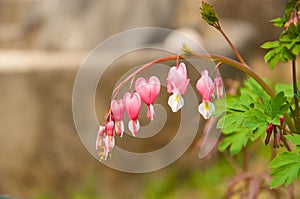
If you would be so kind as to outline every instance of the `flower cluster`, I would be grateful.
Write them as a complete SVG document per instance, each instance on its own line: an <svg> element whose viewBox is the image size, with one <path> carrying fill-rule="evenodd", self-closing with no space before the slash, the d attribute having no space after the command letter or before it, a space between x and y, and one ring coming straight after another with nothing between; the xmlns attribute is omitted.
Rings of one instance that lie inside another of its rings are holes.
<svg viewBox="0 0 300 199"><path fill-rule="evenodd" d="M274 147L278 147L281 146L281 141L283 141L283 128L284 118L280 118L280 125L276 125L271 123L267 126L266 130L266 134L264 142L267 146L270 141L272 133L273 133L274 139L273 138Z"/></svg>
<svg viewBox="0 0 300 199"><path fill-rule="evenodd" d="M156 76L152 76L148 79L140 77L136 80L134 85L135 89L133 93L127 92L124 94L123 98L118 100L113 99L111 103L110 108L105 118L105 120L99 128L96 143L96 148L99 152L100 160L105 160L109 159L109 155L115 144L115 133L122 138L124 131L124 125L123 118L125 110L130 120L128 124L128 128L134 137L136 136L140 128L140 124L138 118L141 107L141 103L144 102L147 106L147 118L151 121L154 119L155 115L153 104L159 94L161 87L160 81ZM171 67L166 80L167 86L167 92L171 94L168 100L168 104L173 112L178 112L184 105L184 98L182 97L186 92L190 79L188 78L186 66L183 62L175 66ZM201 78L198 81L196 87L199 92L202 96L203 101L198 108L201 115L206 119L210 118L215 109L212 99L216 90L217 99L223 97L223 83L221 77L217 76L214 81L208 76L208 71L204 70L201 74Z"/></svg>

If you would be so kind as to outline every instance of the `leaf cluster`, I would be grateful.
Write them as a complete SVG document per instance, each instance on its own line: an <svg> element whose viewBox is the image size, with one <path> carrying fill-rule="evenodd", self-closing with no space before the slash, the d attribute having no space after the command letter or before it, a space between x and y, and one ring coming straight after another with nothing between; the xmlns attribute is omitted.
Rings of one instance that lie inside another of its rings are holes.
<svg viewBox="0 0 300 199"><path fill-rule="evenodd" d="M219 150L223 151L229 148L230 153L233 155L239 153L243 146L246 146L249 140L253 141L255 140L266 132L266 127L271 123L276 125L280 125L280 117L289 110L289 106L286 102L286 98L283 92L278 93L272 100L270 97L255 80L251 79L245 81L244 87L240 89L240 96L229 96L227 101L226 108L226 114L219 120L218 127L222 128L222 132L225 136L225 137L219 146Z"/></svg>
<svg viewBox="0 0 300 199"><path fill-rule="evenodd" d="M292 136L286 136L286 137L290 142L296 146L296 148L295 146L296 151L279 153L277 157L275 158L270 162L271 174L272 179L270 185L271 188L275 188L281 186L283 183L286 186L290 185L298 176L299 179L300 165L300 153L299 155L300 147L300 135L295 134Z"/></svg>
<svg viewBox="0 0 300 199"><path fill-rule="evenodd" d="M284 29L280 35L279 39L274 41L264 43L261 47L261 48L266 49L268 49L268 51L264 57L264 61L268 63L270 68L272 69L276 66L279 61L283 63L285 63L290 60L295 60L296 56L299 55L300 51L300 27L299 23L297 24L291 23L288 28L284 28L285 25L290 18L290 16L291 12L295 9L297 2L296 0L290 0L287 4L284 12L284 16L281 18L276 18L272 20L275 26L279 27Z"/></svg>

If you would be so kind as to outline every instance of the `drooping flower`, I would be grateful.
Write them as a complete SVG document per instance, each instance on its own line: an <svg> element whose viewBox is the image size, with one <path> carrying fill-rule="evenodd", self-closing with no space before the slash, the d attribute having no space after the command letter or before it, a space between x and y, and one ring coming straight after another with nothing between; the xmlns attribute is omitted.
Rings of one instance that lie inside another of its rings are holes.
<svg viewBox="0 0 300 199"><path fill-rule="evenodd" d="M159 80L156 76L151 76L147 81L146 79L141 77L136 80L135 84L135 88L136 92L140 95L141 98L147 106L148 108L147 114L147 118L151 121L152 121L155 115L154 110L153 103L157 97L160 91L161 85L160 81Z"/></svg>
<svg viewBox="0 0 300 199"><path fill-rule="evenodd" d="M114 125L115 127L114 121L109 121L106 126L106 130L105 145L109 153L110 152L111 152L114 147L115 143L114 134Z"/></svg>
<svg viewBox="0 0 300 199"><path fill-rule="evenodd" d="M271 123L267 126L266 130L266 134L264 142L266 146L267 145L268 145L270 141L272 133L273 133L274 138L273 141L274 147L278 147L281 146L281 141L283 141L283 131L284 125L283 127L284 122L284 118L282 116L280 119L280 123L281 124L277 125Z"/></svg>
<svg viewBox="0 0 300 199"><path fill-rule="evenodd" d="M224 93L224 88L222 78L219 76L218 76L214 79L214 83L215 85L217 98L220 99L223 97Z"/></svg>
<svg viewBox="0 0 300 199"><path fill-rule="evenodd" d="M104 125L100 125L99 128L97 135L96 144L96 150L100 151L99 152L100 161L101 160L107 160L109 157L109 153L106 143L106 136L107 138L106 131L106 126Z"/></svg>
<svg viewBox="0 0 300 199"><path fill-rule="evenodd" d="M188 79L186 67L184 63L180 63L178 66L173 66L169 71L167 79L167 92L173 94L169 97L168 102L168 104L171 108L173 112L176 112L182 108L184 104L184 100L181 94L185 94L187 87L189 83L190 79Z"/></svg>
<svg viewBox="0 0 300 199"><path fill-rule="evenodd" d="M97 135L96 144L96 150L100 149L102 145L103 137L105 131L105 127L104 125L100 125L99 128Z"/></svg>
<svg viewBox="0 0 300 199"><path fill-rule="evenodd" d="M122 121L123 119L125 108L124 100L122 99L118 100L113 100L111 103L111 109L115 122L115 129L117 134L121 137L123 136L124 128L124 122Z"/></svg>
<svg viewBox="0 0 300 199"><path fill-rule="evenodd" d="M206 119L210 118L212 114L215 110L215 106L214 105L211 101L212 96L214 92L215 86L212 80L208 75L208 71L206 70L205 70L201 72L201 77L197 82L196 87L198 91L202 96L202 103L199 105L198 110L202 116Z"/></svg>
<svg viewBox="0 0 300 199"><path fill-rule="evenodd" d="M140 125L138 119L138 115L140 111L141 105L141 100L140 95L136 92L132 94L128 92L124 94L124 98L125 108L127 113L130 120L128 124L128 127L134 137L137 133L140 127Z"/></svg>

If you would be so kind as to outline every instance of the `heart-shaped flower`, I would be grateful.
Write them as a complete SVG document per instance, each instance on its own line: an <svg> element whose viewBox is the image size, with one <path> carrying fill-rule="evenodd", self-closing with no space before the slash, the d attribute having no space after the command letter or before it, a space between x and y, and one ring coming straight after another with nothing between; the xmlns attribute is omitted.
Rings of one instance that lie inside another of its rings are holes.
<svg viewBox="0 0 300 199"><path fill-rule="evenodd" d="M132 134L134 137L137 133L140 127L138 119L138 115L140 111L141 105L141 100L140 95L136 92L132 94L128 92L126 94L125 92L123 99L124 99L125 107L127 113L130 120L128 125L129 129L132 133Z"/></svg>
<svg viewBox="0 0 300 199"><path fill-rule="evenodd" d="M124 128L123 118L124 114L125 108L124 100L122 99L118 100L113 100L111 103L111 110L115 121L115 125L116 133L121 137L123 136Z"/></svg>
<svg viewBox="0 0 300 199"><path fill-rule="evenodd" d="M168 100L168 103L171 108L173 112L176 112L182 108L184 104L184 100L181 95L181 94L185 94L187 87L189 83L190 79L188 79L186 67L184 63L181 63L177 66L173 66L169 71L167 79L167 92L172 93Z"/></svg>
<svg viewBox="0 0 300 199"><path fill-rule="evenodd" d="M202 96L202 98L203 102L199 105L198 110L202 116L206 119L210 118L212 114L215 110L215 107L213 103L211 103L211 99L214 92L215 87L214 83L210 77L208 76L208 72L209 71L205 70L201 72L201 77L197 82L196 87L198 91Z"/></svg>
<svg viewBox="0 0 300 199"><path fill-rule="evenodd" d="M146 79L141 77L136 80L135 84L135 88L136 92L140 95L141 98L147 106L148 107L147 116L149 120L153 120L153 119L155 115L153 105L153 103L157 97L160 91L161 85L160 80L155 76L151 76L147 81Z"/></svg>

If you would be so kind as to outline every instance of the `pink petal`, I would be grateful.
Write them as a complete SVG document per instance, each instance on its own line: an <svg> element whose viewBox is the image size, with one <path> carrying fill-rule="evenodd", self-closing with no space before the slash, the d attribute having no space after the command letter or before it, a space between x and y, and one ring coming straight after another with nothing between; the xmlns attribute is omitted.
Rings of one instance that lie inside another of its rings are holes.
<svg viewBox="0 0 300 199"><path fill-rule="evenodd" d="M175 91L175 90L182 94L183 94L186 92L189 81L189 80L187 77L187 73L186 68L184 63L180 63L178 67L171 67L171 69L169 71L167 79L167 91L170 93L174 93Z"/></svg>
<svg viewBox="0 0 300 199"><path fill-rule="evenodd" d="M111 110L113 114L114 119L118 121L122 120L123 118L124 113L125 109L124 100L122 99L118 100L113 100L111 103Z"/></svg>
<svg viewBox="0 0 300 199"><path fill-rule="evenodd" d="M224 88L222 78L219 76L217 76L214 81L214 82L216 89L217 98L220 99L223 97L224 93Z"/></svg>
<svg viewBox="0 0 300 199"><path fill-rule="evenodd" d="M105 145L108 152L111 152L115 145L115 140L113 136L106 136L105 139Z"/></svg>
<svg viewBox="0 0 300 199"><path fill-rule="evenodd" d="M153 103L157 97L160 91L160 83L159 79L155 76L152 76L147 80L141 77L136 80L135 84L135 88L136 92L140 95L141 99L148 105Z"/></svg>
<svg viewBox="0 0 300 199"><path fill-rule="evenodd" d="M136 92L133 94L131 94L128 92L124 94L124 99L123 97L125 104L125 108L128 115L131 120L135 120L139 117L138 116L141 106L141 100L140 95Z"/></svg>
<svg viewBox="0 0 300 199"><path fill-rule="evenodd" d="M148 107L147 113L147 117L150 121L154 121L153 120L155 116L154 108L152 104L151 103Z"/></svg>
<svg viewBox="0 0 300 199"><path fill-rule="evenodd" d="M208 75L208 71L207 70L203 70L201 74L201 78L197 81L196 87L199 93L202 95L203 101L210 101L213 93L214 91L214 84L212 80Z"/></svg>
<svg viewBox="0 0 300 199"><path fill-rule="evenodd" d="M106 126L107 136L114 136L114 125L115 127L114 121L109 121Z"/></svg>
<svg viewBox="0 0 300 199"><path fill-rule="evenodd" d="M100 149L102 144L103 135L105 131L105 126L101 125L100 124L99 128L96 141L96 150Z"/></svg>
<svg viewBox="0 0 300 199"><path fill-rule="evenodd" d="M128 127L134 137L136 136L138 131L139 131L140 127L140 124L138 120L130 120L128 124Z"/></svg>
<svg viewBox="0 0 300 199"><path fill-rule="evenodd" d="M121 119L121 121L116 121L115 124L116 133L121 137L123 136L124 130L124 123Z"/></svg>

